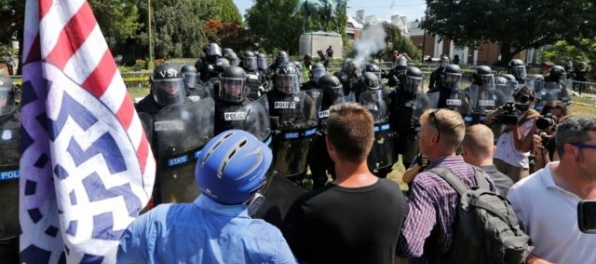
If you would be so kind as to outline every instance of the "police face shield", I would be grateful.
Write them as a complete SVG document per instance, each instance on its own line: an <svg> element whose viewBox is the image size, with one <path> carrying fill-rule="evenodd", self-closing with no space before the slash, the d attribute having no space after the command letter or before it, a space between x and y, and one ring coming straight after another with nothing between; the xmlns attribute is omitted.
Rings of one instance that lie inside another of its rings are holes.
<svg viewBox="0 0 596 264"><path fill-rule="evenodd" d="M298 93L300 90L300 82L299 78L300 78L298 74L290 74L286 75L278 74L276 77L276 82L275 80L276 87L280 92L287 93Z"/></svg>
<svg viewBox="0 0 596 264"><path fill-rule="evenodd" d="M482 84L480 86L481 90L494 90L495 88L495 78L493 74L487 74L485 75L479 75L479 79L480 79Z"/></svg>
<svg viewBox="0 0 596 264"><path fill-rule="evenodd" d="M405 91L410 92L408 93L416 94L419 90L423 81L423 78L421 77L407 76L406 79L404 89L405 87Z"/></svg>
<svg viewBox="0 0 596 264"><path fill-rule="evenodd" d="M276 60L277 63L280 64L289 62L289 58L285 56L278 56Z"/></svg>
<svg viewBox="0 0 596 264"><path fill-rule="evenodd" d="M192 72L185 72L181 74L183 75L182 76L185 88L191 89L195 89L197 85L198 73Z"/></svg>
<svg viewBox="0 0 596 264"><path fill-rule="evenodd" d="M245 86L245 80L242 78L221 78L221 86L219 90L219 96L221 100L233 102L242 102L246 98L248 90Z"/></svg>
<svg viewBox="0 0 596 264"><path fill-rule="evenodd" d="M258 58L257 61L257 65L259 69L266 69L268 68L268 64L266 59L264 58Z"/></svg>
<svg viewBox="0 0 596 264"><path fill-rule="evenodd" d="M314 68L312 72L312 73L313 80L316 84L320 78L326 74L326 70L322 68Z"/></svg>
<svg viewBox="0 0 596 264"><path fill-rule="evenodd" d="M13 97L12 88L10 88L0 87L0 114L3 114L11 111L15 106L14 98Z"/></svg>
<svg viewBox="0 0 596 264"><path fill-rule="evenodd" d="M462 78L462 74L460 73L444 73L444 77L443 81L446 87L450 89L451 90L455 90L459 89L461 80Z"/></svg>
<svg viewBox="0 0 596 264"><path fill-rule="evenodd" d="M222 54L221 48L217 45L209 45L209 46L207 50L207 55L210 56L221 56Z"/></svg>
<svg viewBox="0 0 596 264"><path fill-rule="evenodd" d="M256 71L258 66L257 61L258 60L254 57L247 57L243 59L243 64L244 68L248 71Z"/></svg>
<svg viewBox="0 0 596 264"><path fill-rule="evenodd" d="M168 106L173 105L180 104L184 103L185 99L185 95L184 86L182 78L176 78L174 79L154 79L152 82L152 87L154 99L157 103L163 106Z"/></svg>
<svg viewBox="0 0 596 264"><path fill-rule="evenodd" d="M337 101L343 99L345 94L344 93L342 85L335 87L329 87L324 89L324 96L330 99L330 101L336 102Z"/></svg>
<svg viewBox="0 0 596 264"><path fill-rule="evenodd" d="M519 66L513 66L511 67L512 73L518 80L521 79L526 79L527 75L526 71L526 67L523 65Z"/></svg>

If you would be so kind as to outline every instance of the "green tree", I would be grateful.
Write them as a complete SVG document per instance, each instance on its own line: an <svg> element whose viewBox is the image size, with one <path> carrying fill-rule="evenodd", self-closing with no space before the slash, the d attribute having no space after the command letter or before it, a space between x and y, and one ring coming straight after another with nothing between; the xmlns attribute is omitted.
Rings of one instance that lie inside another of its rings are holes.
<svg viewBox="0 0 596 264"><path fill-rule="evenodd" d="M579 41L581 47L571 45L565 41L559 41L547 49L541 54L540 59L543 61L549 61L553 62L557 64L564 65L569 61L578 62L585 62L592 61L592 66L596 66L595 64L594 58L596 58L596 41L592 39L583 39Z"/></svg>
<svg viewBox="0 0 596 264"><path fill-rule="evenodd" d="M383 27L387 35L385 39L386 47L380 51L376 54L376 58L382 59L389 58L395 49L401 53L405 52L410 57L416 61L420 60L422 53L413 43L409 38L403 36L399 27L391 23L383 22Z"/></svg>
<svg viewBox="0 0 596 264"><path fill-rule="evenodd" d="M136 0L88 0L93 12L110 48L118 44L124 44L126 39L134 36L139 29L145 24L140 22Z"/></svg>
<svg viewBox="0 0 596 264"><path fill-rule="evenodd" d="M507 62L516 54L525 49L532 48L537 48L548 44L552 44L561 39L574 38L580 33L585 34L592 34L594 26L594 6L592 0L576 0L572 1L550 0L537 1L533 0L427 0L426 18L422 23L422 27L432 34L441 37L449 37L459 46L475 47L481 43L490 42L499 44L502 61Z"/></svg>
<svg viewBox="0 0 596 264"><path fill-rule="evenodd" d="M299 0L255 0L253 6L247 11L245 19L248 26L253 35L257 38L259 47L269 52L274 52L278 50L284 50L292 54L297 54L299 49L299 40L301 33L303 19L302 15L291 16ZM331 30L337 30L342 36L344 45L349 42L345 33L345 26L347 21L346 6L342 6L343 11L335 15L338 21L339 29L338 31L333 23L329 23Z"/></svg>
<svg viewBox="0 0 596 264"><path fill-rule="evenodd" d="M219 4L215 6L216 10L214 10L215 16L213 18L222 22L234 22L237 24L242 24L242 17L239 11L236 6L232 0L211 0Z"/></svg>

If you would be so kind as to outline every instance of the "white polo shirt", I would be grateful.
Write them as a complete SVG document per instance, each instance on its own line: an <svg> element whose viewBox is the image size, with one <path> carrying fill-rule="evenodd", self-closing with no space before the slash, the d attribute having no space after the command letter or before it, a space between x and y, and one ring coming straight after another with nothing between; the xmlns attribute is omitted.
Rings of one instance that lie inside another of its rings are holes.
<svg viewBox="0 0 596 264"><path fill-rule="evenodd" d="M493 157L503 161L513 166L520 168L529 169L529 159L530 152L521 152L515 148L515 142L513 132L509 131L501 134L497 142L496 147L497 149ZM519 128L522 138L527 136L535 122L531 119L522 124Z"/></svg>
<svg viewBox="0 0 596 264"><path fill-rule="evenodd" d="M544 168L514 184L509 191L507 197L513 207L518 218L523 224L524 229L531 238L534 246L532 253L541 258L554 263L596 263L596 234L585 234L580 231L577 222L577 205L581 199L576 195L561 188L555 184L552 176L551 165L559 162L551 162Z"/></svg>

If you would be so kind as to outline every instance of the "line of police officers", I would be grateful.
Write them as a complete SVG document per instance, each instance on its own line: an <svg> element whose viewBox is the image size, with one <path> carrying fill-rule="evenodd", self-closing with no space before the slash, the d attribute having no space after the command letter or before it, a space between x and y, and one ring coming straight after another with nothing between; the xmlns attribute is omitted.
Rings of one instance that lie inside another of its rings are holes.
<svg viewBox="0 0 596 264"><path fill-rule="evenodd" d="M158 167L153 199L154 203L189 202L195 199L199 192L196 186L194 169L196 158L207 141L217 133L234 128L248 131L271 146L275 157L272 169L279 176L271 177L265 188L269 197L278 204L265 206L258 215L275 224L280 222L284 212L294 199L276 199L280 197L296 197L305 189L323 187L333 172L333 164L327 153L324 138L330 105L351 101L359 102L370 110L375 120L375 142L368 160L369 167L378 177L386 177L401 153L405 168L417 161L418 145L415 139L419 126L419 117L428 108L450 108L459 112L468 124L483 122L489 112L513 100L513 92L526 84L534 89L538 98L537 110L548 101L559 99L569 103L564 67L554 65L545 79L542 75L527 75L525 66L521 60L515 59L510 62L510 73L496 77L489 66L477 66L472 76L472 85L461 90L462 72L458 65L450 64L447 57L442 58L440 67L432 72L428 93L422 91L423 75L419 68L407 66L406 58L400 58L389 72L381 71L377 60L363 66L363 70L351 59L344 59L341 70L331 75L321 63L313 63L309 70L309 81L301 84L301 64L290 61L286 52L281 51L272 65L268 66L265 54L248 51L243 52L241 61L231 49L222 49L214 42L204 49L206 56L198 60L195 65L186 65L179 69L167 64L157 67L150 78L151 88L149 95L135 105L158 162ZM3 195L4 210L0 217L0 256L18 253L18 209L13 202L18 200L18 177L20 117L16 100L16 87L10 78L0 76L0 190ZM306 173L309 166L312 176L307 178ZM380 80L387 79L386 85Z"/></svg>

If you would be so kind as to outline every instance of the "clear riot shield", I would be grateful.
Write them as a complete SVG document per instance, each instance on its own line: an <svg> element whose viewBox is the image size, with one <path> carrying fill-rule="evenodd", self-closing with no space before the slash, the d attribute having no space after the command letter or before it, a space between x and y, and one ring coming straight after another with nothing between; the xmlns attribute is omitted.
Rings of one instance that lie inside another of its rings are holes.
<svg viewBox="0 0 596 264"><path fill-rule="evenodd" d="M20 137L20 122L18 115L10 114L0 115L0 192L2 196L0 203L2 210L0 217L0 241L6 241L18 238L20 231L19 221L18 217L19 211L19 159L20 155L19 151Z"/></svg>
<svg viewBox="0 0 596 264"><path fill-rule="evenodd" d="M506 102L505 97L500 90L494 89L483 89L477 85L473 85L469 87L468 91L471 102L471 112L467 115L463 117L468 125L482 123L486 120L486 116L489 112L494 110Z"/></svg>
<svg viewBox="0 0 596 264"><path fill-rule="evenodd" d="M272 148L274 153L274 160L273 167L281 176L288 177L300 175L306 172L309 151L313 137L316 136L318 129L318 114L322 101L322 91L314 89L313 90L301 91L296 94L288 94L281 100L273 102L274 107L279 116L271 117L278 123L277 126L280 130L275 136L272 144Z"/></svg>
<svg viewBox="0 0 596 264"><path fill-rule="evenodd" d="M375 141L368 157L368 165L371 170L376 170L391 167L397 160L397 155L394 146L394 133L391 131L389 121L389 109L381 90L368 90L360 93L359 103L369 110L373 116L374 120Z"/></svg>
<svg viewBox="0 0 596 264"><path fill-rule="evenodd" d="M327 119L329 116L329 110L328 108L326 109L322 109L318 112L319 126L321 131L323 135L326 135L326 125ZM353 96L344 96L334 100L333 105L349 102L354 102Z"/></svg>
<svg viewBox="0 0 596 264"><path fill-rule="evenodd" d="M538 112L542 111L544 105L548 102L553 100L557 100L562 96L560 95L562 90L560 85L556 82L545 82L544 85L544 89L540 92L535 108Z"/></svg>
<svg viewBox="0 0 596 264"><path fill-rule="evenodd" d="M407 164L415 158L419 151L419 144L417 138L417 134L420 130L420 117L426 110L431 108L431 104L430 100L426 94L419 92L414 100L407 102L405 106L412 109L412 113L410 122L411 126L411 131L405 135L399 135L399 137L405 136L405 138L398 140L398 144L402 144L404 146L396 146L396 149L401 148L403 149L402 154L402 161Z"/></svg>
<svg viewBox="0 0 596 264"><path fill-rule="evenodd" d="M526 82L529 87L533 88L537 97L537 99L540 99L541 93L544 88L545 84L545 81L543 77L541 76L534 75L530 76Z"/></svg>
<svg viewBox="0 0 596 264"><path fill-rule="evenodd" d="M264 142L267 142L271 140L271 127L269 113L268 99L265 94L255 101L247 105L243 106L234 112L224 112L224 119L230 122L230 125L235 129L240 129L248 132L252 134L260 140Z"/></svg>
<svg viewBox="0 0 596 264"><path fill-rule="evenodd" d="M157 182L162 203L191 202L199 195L199 189L195 181L195 175L194 171L196 160L202 148L213 135L214 109L214 102L212 98L208 98L195 102L163 108L156 116L154 124L154 134L158 159L158 169Z"/></svg>
<svg viewBox="0 0 596 264"><path fill-rule="evenodd" d="M510 84L500 84L496 85L496 89L502 94L504 102L514 102L514 92L515 88L514 85Z"/></svg>

